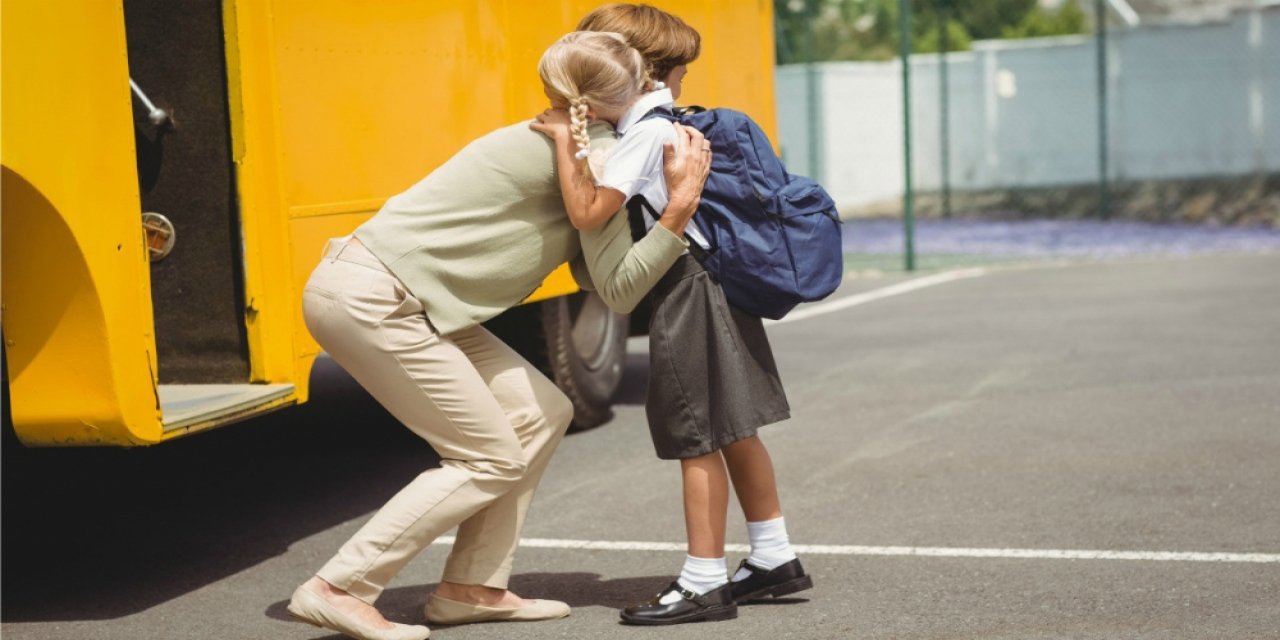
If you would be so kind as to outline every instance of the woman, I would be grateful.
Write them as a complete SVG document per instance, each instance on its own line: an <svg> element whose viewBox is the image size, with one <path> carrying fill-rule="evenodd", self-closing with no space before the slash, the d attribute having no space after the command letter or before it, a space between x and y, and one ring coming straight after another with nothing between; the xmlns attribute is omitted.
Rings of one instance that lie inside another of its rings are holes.
<svg viewBox="0 0 1280 640"><path fill-rule="evenodd" d="M393 576L438 536L457 525L457 537L440 583L424 608L428 621L449 624L494 620L537 620L568 616L569 606L557 601L525 600L506 589L524 517L544 468L572 418L571 404L555 385L479 324L524 299L556 266L579 255L579 237L566 216L554 171L553 144L522 122L481 136L409 190L393 197L349 238L333 239L304 290L303 312L309 330L326 352L399 420L429 443L441 457L441 467L426 470L382 507L317 574L295 590L287 610L300 620L363 640L419 640L429 637L427 626L391 624L372 605ZM623 213L600 230L602 241L575 275L602 274L596 285L608 297L649 289L686 248L681 233L696 207L709 162L709 149L698 132L680 127L677 144L668 150L665 176L673 196L660 225L636 243L614 241ZM613 144L609 126L595 124L589 134L599 149Z"/></svg>

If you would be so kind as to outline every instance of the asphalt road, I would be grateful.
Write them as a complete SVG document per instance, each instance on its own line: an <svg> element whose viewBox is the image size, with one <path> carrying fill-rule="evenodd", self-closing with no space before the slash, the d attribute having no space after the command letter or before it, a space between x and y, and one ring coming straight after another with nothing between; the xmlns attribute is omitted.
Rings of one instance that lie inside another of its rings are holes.
<svg viewBox="0 0 1280 640"><path fill-rule="evenodd" d="M795 416L762 432L777 464L788 526L797 545L840 545L801 555L818 586L801 598L744 607L738 620L654 629L618 626L615 608L658 591L680 567L681 551L522 548L512 586L524 595L567 600L575 613L561 621L437 628L433 638L883 638L888 639L1167 638L1210 639L1280 638L1280 562L1220 562L1203 555L1161 560L1045 558L1054 550L1280 554L1280 254L1008 268L769 328ZM292 588L317 568L391 494L435 459L431 452L396 425L331 363L320 363L312 404L153 449L4 451L1 632L6 639L338 639L286 619L284 605ZM613 423L567 438L547 474L526 526L526 538L680 543L683 539L677 465L653 458L643 418L644 353L638 342ZM439 574L446 549L434 546L408 567L378 603L391 619L417 623L422 601ZM906 279L906 275L851 281L836 295L848 296ZM742 518L731 505L729 542L746 542ZM891 555L890 547L913 547L917 555ZM1041 557L1021 557L1013 550L1038 550ZM955 549L988 550L956 558Z"/></svg>

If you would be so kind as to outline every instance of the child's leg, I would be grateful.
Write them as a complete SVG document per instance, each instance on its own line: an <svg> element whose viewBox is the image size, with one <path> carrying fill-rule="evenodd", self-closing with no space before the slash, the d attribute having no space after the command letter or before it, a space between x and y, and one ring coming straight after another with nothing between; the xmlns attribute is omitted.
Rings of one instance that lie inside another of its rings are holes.
<svg viewBox="0 0 1280 640"><path fill-rule="evenodd" d="M629 624L661 625L700 621L725 620L737 617L737 609L726 569L724 555L725 524L728 504L728 475L720 451L681 460L684 503L688 541L688 554L676 583L648 602L627 607L621 613L622 622Z"/></svg>
<svg viewBox="0 0 1280 640"><path fill-rule="evenodd" d="M780 505L773 466L763 442L756 436L733 442L722 449L734 487L746 518L751 552L746 562L767 572L796 559L796 555L790 545ZM733 577L734 581L742 580L752 574L747 568L740 568Z"/></svg>
<svg viewBox="0 0 1280 640"><path fill-rule="evenodd" d="M698 594L707 593L729 582L724 559L725 532L728 502L728 476L721 453L715 452L701 456L681 460L684 505L688 543L688 553L678 581L682 587ZM679 599L678 594L671 593L663 599L673 602Z"/></svg>
<svg viewBox="0 0 1280 640"><path fill-rule="evenodd" d="M704 558L715 558L724 556L725 532L728 503L728 477L722 455L718 451L701 456L681 460L684 504L689 555Z"/></svg>
<svg viewBox="0 0 1280 640"><path fill-rule="evenodd" d="M763 443L757 435L726 445L722 450L737 497L748 522L761 522L775 519L782 516L772 461Z"/></svg>

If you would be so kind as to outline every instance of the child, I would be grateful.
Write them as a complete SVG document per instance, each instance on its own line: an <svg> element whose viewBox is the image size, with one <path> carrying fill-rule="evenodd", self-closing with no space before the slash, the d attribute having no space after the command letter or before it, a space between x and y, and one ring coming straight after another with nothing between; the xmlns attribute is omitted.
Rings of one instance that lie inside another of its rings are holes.
<svg viewBox="0 0 1280 640"><path fill-rule="evenodd" d="M624 623L654 625L735 618L737 603L809 589L813 584L789 545L770 457L756 434L757 427L788 418L789 409L761 321L728 306L722 291L690 254L683 255L650 293L650 379L646 412L658 457L681 460L688 554L679 578L649 602L624 609L621 614ZM691 42L684 60L646 60L651 77L643 81L648 93L633 98L629 87L612 96L591 96L582 87L603 85L600 79L583 75L581 57L601 54L586 43L611 39L614 35L581 31L568 35L549 50L538 67L552 104L569 105L569 115L549 110L533 126L556 140L559 175L567 210L578 228L591 228L638 194L659 212L668 200L662 180L661 147L671 128L662 118L643 119L653 109L671 109L680 91L687 63L697 56L698 34L671 15L644 6L641 15L664 23L640 32ZM725 525L730 477L746 515L751 551L730 580L724 561ZM588 114L611 122L622 136L593 183L585 158L591 153L572 132L583 130ZM626 10L630 5L611 5L589 15L584 24L602 12ZM685 234L704 249L709 246L690 225ZM627 32L627 16L623 15L609 27ZM618 77L631 75L630 62L619 65Z"/></svg>

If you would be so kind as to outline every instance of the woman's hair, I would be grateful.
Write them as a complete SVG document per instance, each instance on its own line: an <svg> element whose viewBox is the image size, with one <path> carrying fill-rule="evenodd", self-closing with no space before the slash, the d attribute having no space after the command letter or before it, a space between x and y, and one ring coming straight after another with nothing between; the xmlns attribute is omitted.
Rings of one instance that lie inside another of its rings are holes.
<svg viewBox="0 0 1280 640"><path fill-rule="evenodd" d="M579 31L566 34L543 54L538 66L539 74L549 92L559 95L570 105L571 132L579 148L578 157L584 160L590 150L590 138L587 132L587 111L590 106L598 112L622 112L640 96L644 82L644 62L639 52L629 46L621 35L613 33Z"/></svg>
<svg viewBox="0 0 1280 640"><path fill-rule="evenodd" d="M577 31L591 31L612 32L622 34L630 45L640 52L645 60L647 78L654 82L664 80L675 67L693 62L700 53L700 34L678 17L651 6L643 4L618 3L604 6L592 11L577 24Z"/></svg>

